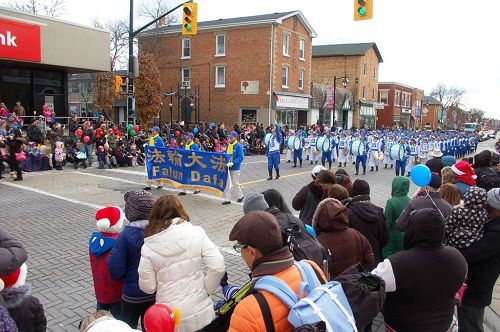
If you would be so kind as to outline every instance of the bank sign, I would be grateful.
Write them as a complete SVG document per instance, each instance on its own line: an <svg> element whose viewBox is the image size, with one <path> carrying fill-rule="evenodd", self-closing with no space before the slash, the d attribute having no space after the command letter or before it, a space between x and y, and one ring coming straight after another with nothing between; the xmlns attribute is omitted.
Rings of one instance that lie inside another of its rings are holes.
<svg viewBox="0 0 500 332"><path fill-rule="evenodd" d="M41 62L41 55L40 26L0 18L0 58L34 62Z"/></svg>

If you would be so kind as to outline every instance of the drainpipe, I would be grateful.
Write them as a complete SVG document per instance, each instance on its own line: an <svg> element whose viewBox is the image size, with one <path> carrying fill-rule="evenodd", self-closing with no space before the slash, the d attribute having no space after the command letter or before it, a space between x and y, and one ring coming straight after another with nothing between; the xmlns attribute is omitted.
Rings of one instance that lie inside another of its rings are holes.
<svg viewBox="0 0 500 332"><path fill-rule="evenodd" d="M270 59L269 80L269 93L268 114L268 126L272 125L271 124L271 119L273 91L274 61L274 22L271 21L271 28L270 49Z"/></svg>

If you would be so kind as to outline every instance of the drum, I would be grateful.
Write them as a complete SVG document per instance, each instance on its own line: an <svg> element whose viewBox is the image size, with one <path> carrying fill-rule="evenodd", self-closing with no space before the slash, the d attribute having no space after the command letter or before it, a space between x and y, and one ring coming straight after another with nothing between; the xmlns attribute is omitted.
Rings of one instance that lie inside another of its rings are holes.
<svg viewBox="0 0 500 332"><path fill-rule="evenodd" d="M351 149L351 154L355 156L361 156L364 154L365 150L365 142L363 142L359 140L356 140L352 142Z"/></svg>
<svg viewBox="0 0 500 332"><path fill-rule="evenodd" d="M391 160L400 160L404 159L405 149L403 145L397 144L395 144L391 146L390 152L390 156Z"/></svg>
<svg viewBox="0 0 500 332"><path fill-rule="evenodd" d="M291 136L287 138L287 147L291 150L300 150L302 147L301 137L297 136Z"/></svg>
<svg viewBox="0 0 500 332"><path fill-rule="evenodd" d="M266 134L264 139L264 143L266 146L270 144L269 143L273 136L272 133L267 133L269 134Z"/></svg>
<svg viewBox="0 0 500 332"><path fill-rule="evenodd" d="M319 137L316 142L316 149L321 152L328 152L330 149L330 141L328 137L326 137L322 136L324 137Z"/></svg>

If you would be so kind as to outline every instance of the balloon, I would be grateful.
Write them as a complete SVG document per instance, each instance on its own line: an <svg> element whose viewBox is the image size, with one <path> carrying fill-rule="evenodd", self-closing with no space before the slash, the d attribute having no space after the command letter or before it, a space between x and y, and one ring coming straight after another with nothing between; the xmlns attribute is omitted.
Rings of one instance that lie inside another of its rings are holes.
<svg viewBox="0 0 500 332"><path fill-rule="evenodd" d="M83 132L81 129L77 129L75 133L78 138L80 138L82 136Z"/></svg>
<svg viewBox="0 0 500 332"><path fill-rule="evenodd" d="M135 130L131 130L129 133L131 137L132 136L133 137L137 135L136 131Z"/></svg>
<svg viewBox="0 0 500 332"><path fill-rule="evenodd" d="M134 125L133 124L129 124L127 127L128 131L129 131L134 129Z"/></svg>
<svg viewBox="0 0 500 332"><path fill-rule="evenodd" d="M421 164L412 168L410 173L411 177L412 180L414 184L420 187L424 187L426 186L430 183L431 177L431 172L429 168L426 166Z"/></svg>
<svg viewBox="0 0 500 332"><path fill-rule="evenodd" d="M140 129L138 125L134 125L133 128L133 130L137 132L138 130L139 132L139 128Z"/></svg>
<svg viewBox="0 0 500 332"><path fill-rule="evenodd" d="M196 126L193 130L194 134L198 133L198 129Z"/></svg>
<svg viewBox="0 0 500 332"><path fill-rule="evenodd" d="M83 139L84 144L85 143L88 143L90 141L90 137L89 136L85 136Z"/></svg>
<svg viewBox="0 0 500 332"><path fill-rule="evenodd" d="M180 131L175 131L175 137L179 137L180 135Z"/></svg>
<svg viewBox="0 0 500 332"><path fill-rule="evenodd" d="M147 332L173 332L175 328L175 318L173 313L167 305L161 304L154 304L147 310L144 316L144 327Z"/></svg>

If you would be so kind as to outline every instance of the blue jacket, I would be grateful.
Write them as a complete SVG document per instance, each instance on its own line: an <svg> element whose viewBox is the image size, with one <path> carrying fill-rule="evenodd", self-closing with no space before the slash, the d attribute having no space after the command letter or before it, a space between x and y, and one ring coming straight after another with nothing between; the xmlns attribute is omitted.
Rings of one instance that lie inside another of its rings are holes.
<svg viewBox="0 0 500 332"><path fill-rule="evenodd" d="M154 142L156 147L165 147L165 145L163 139L162 140L161 136L159 136L155 138Z"/></svg>
<svg viewBox="0 0 500 332"><path fill-rule="evenodd" d="M141 256L141 249L144 243L144 230L141 226L147 225L147 221L136 221L125 227L123 231L120 234L114 246L108 259L108 269L110 274L113 279L123 281L123 294L128 297L140 298L141 297L150 298L151 296L143 292L139 288L138 281L139 277L138 272L138 268Z"/></svg>
<svg viewBox="0 0 500 332"><path fill-rule="evenodd" d="M242 146L240 143L236 143L233 148L233 153L231 159L234 165L229 169L232 170L239 170L241 169L241 165L244 159L244 151Z"/></svg>

